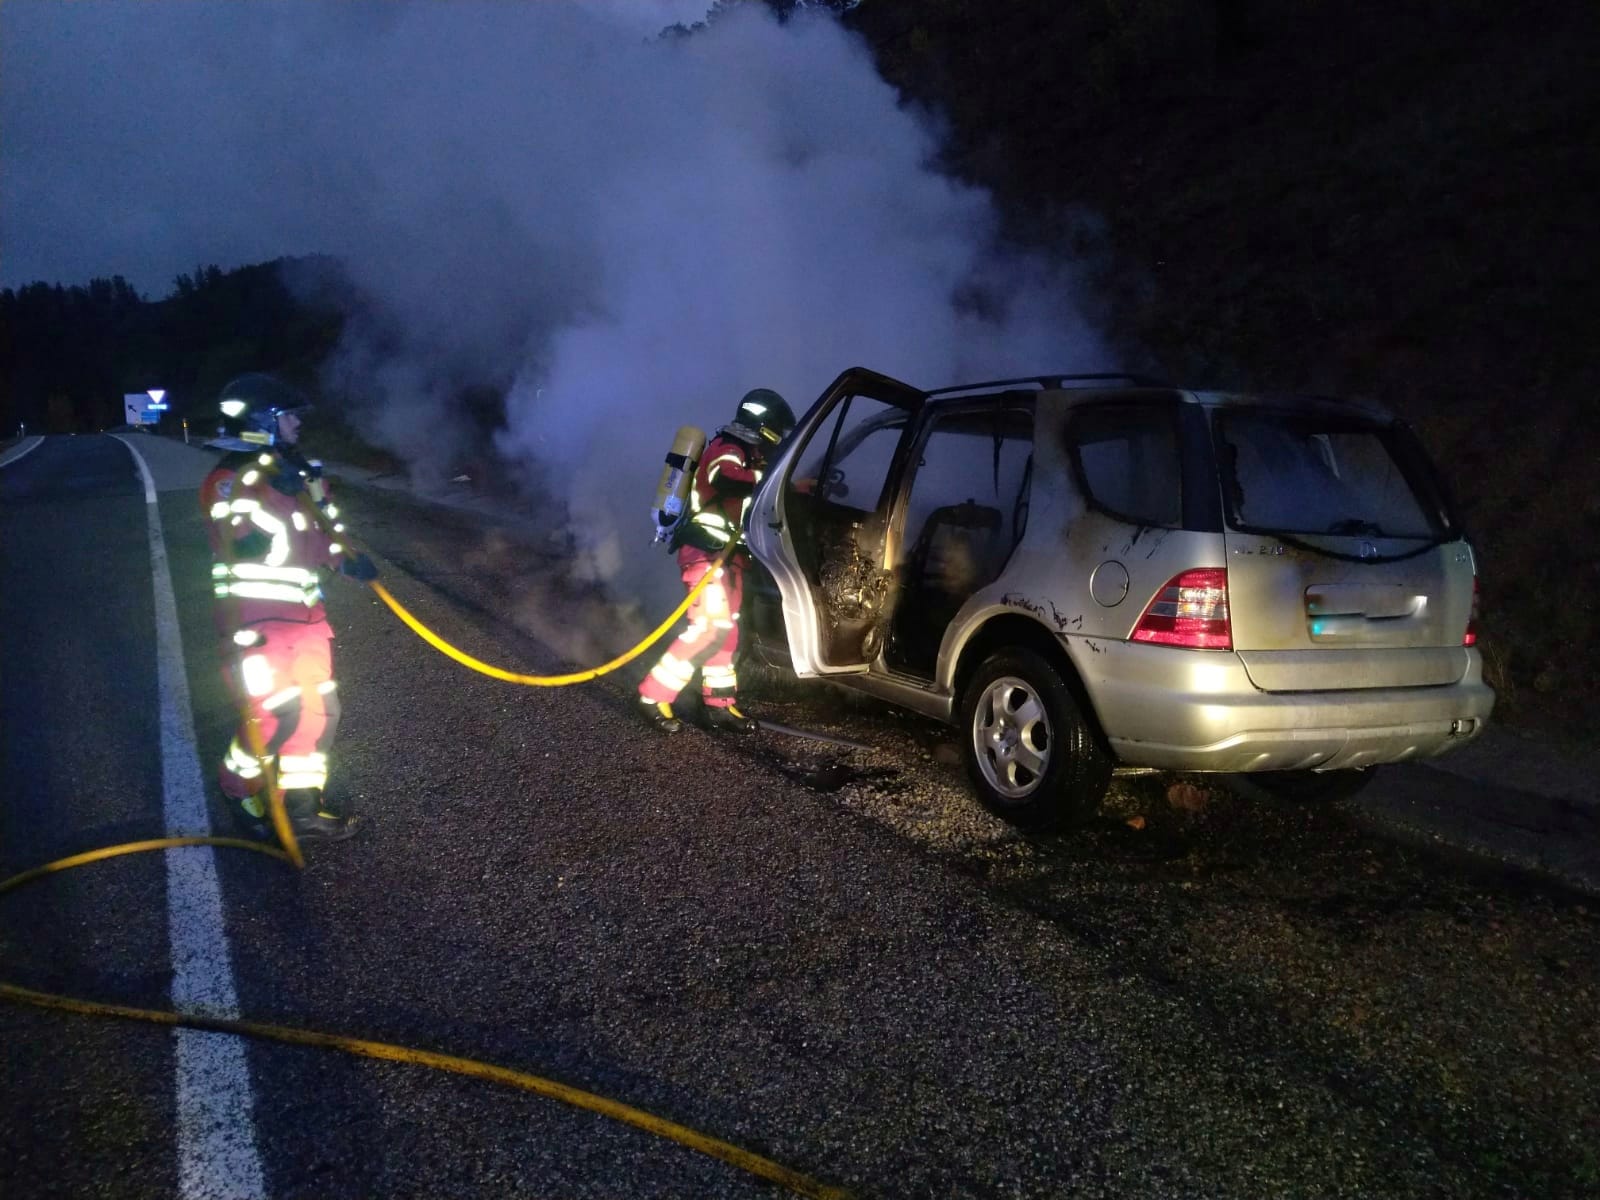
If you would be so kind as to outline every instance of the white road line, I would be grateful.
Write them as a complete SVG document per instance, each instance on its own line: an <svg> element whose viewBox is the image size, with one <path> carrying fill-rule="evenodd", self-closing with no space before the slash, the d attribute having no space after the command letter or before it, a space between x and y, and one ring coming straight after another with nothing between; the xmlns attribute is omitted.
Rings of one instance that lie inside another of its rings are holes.
<svg viewBox="0 0 1600 1200"><path fill-rule="evenodd" d="M266 1197L264 1176L256 1144L251 1083L242 1039L225 1034L175 1029L179 1195L184 1200L255 1200ZM154 586L165 823L169 835L210 832L205 790L198 760L182 643L155 487L145 460L131 444L120 438L134 456L144 484ZM222 914L222 902L213 848L202 846L166 850L169 930L173 968L172 999L178 1011L232 1018L240 1016Z"/></svg>
<svg viewBox="0 0 1600 1200"><path fill-rule="evenodd" d="M35 436L20 450L0 460L0 467L8 466L24 457L42 444L44 436Z"/></svg>

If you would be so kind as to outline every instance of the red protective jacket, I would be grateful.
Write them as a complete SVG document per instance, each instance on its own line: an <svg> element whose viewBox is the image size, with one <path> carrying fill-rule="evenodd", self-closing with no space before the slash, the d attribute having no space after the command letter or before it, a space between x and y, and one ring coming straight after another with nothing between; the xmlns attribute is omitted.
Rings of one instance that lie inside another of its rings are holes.
<svg viewBox="0 0 1600 1200"><path fill-rule="evenodd" d="M698 466L691 493L691 515L678 538L678 544L716 553L741 536L745 508L765 467L765 456L758 445L745 442L722 430L709 442Z"/></svg>
<svg viewBox="0 0 1600 1200"><path fill-rule="evenodd" d="M310 623L325 620L319 568L338 568L344 548L321 527L312 493L322 494L323 481L309 469L271 448L256 452L239 452L226 456L205 479L199 492L212 550L214 594L228 612L229 633L260 621L279 620ZM330 519L338 514L324 499L320 509Z"/></svg>

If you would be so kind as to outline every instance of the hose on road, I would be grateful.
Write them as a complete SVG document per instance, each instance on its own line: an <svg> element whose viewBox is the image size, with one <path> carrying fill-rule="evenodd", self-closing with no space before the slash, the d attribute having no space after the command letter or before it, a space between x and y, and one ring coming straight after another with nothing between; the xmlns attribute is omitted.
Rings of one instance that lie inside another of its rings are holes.
<svg viewBox="0 0 1600 1200"><path fill-rule="evenodd" d="M173 1011L142 1009L40 992L0 981L0 1000L51 1010L182 1027L342 1051L349 1054L418 1065L537 1093L638 1128L724 1162L802 1196L825 1200L848 1200L848 1194L738 1146L629 1105L540 1076L463 1057L303 1029ZM302 869L304 861L287 816L283 799L255 720L245 720L256 758L265 765L269 815L281 845L228 837L178 836L113 845L58 859L0 881L0 895L45 876L93 862L141 852L201 845L258 851ZM542 687L568 686L592 680L630 662L673 627L708 584L716 578L737 543L729 545L668 618L627 652L596 668L560 675L541 676L515 673L486 664L449 644L411 615L382 585L372 580L369 585L400 619L429 644L472 670L512 683Z"/></svg>
<svg viewBox="0 0 1600 1200"><path fill-rule="evenodd" d="M485 663L453 646L423 624L398 602L383 585L374 580L368 584L384 603L414 632L431 646L470 669L491 677L519 685L550 688L575 685L593 680L631 662L668 632L689 609L704 589L720 575L721 569L738 543L730 543L700 580L693 586L678 607L648 635L624 653L597 667L559 675L539 675L516 673Z"/></svg>
<svg viewBox="0 0 1600 1200"><path fill-rule="evenodd" d="M743 1148L634 1107L533 1074L465 1058L386 1043L263 1023L103 1003L44 993L0 982L0 999L44 1009L231 1034L265 1040L341 1051L353 1055L415 1065L496 1083L552 1098L633 1126L726 1163L797 1194L817 1200L848 1200L849 1193L819 1182Z"/></svg>
<svg viewBox="0 0 1600 1200"><path fill-rule="evenodd" d="M635 1127L708 1156L787 1189L790 1193L819 1200L848 1200L849 1194L738 1146L638 1108L537 1075L468 1058L363 1039L253 1021L226 1019L191 1013L145 1009L41 992L0 981L0 1000L49 1010L226 1033L270 1041L336 1050L353 1055L410 1064L500 1084L555 1099ZM0 881L0 895L50 874L108 858L150 850L199 845L221 846L262 852L286 862L294 861L283 848L236 838L189 836L147 840L103 848L57 860Z"/></svg>
<svg viewBox="0 0 1600 1200"><path fill-rule="evenodd" d="M711 1157L780 1186L797 1195L824 1200L847 1200L848 1194L738 1146L629 1105L540 1076L463 1057L419 1050L386 1043L258 1022L217 1018L173 1011L149 1010L45 993L0 981L0 998L12 1003L72 1013L183 1027L341 1051L354 1055L412 1064L530 1091L617 1120ZM246 723L253 749L267 771L265 787L270 815L280 846L239 838L204 836L177 836L113 845L65 857L0 880L0 896L45 876L94 862L140 852L203 845L247 850L266 854L301 869L304 860L288 820L282 794L254 721ZM402 618L427 641L476 670L513 682L539 686L561 686L594 678L636 657L679 619L716 572L709 570L672 615L625 655L590 671L561 676L521 676L491 667L449 646L414 619L375 582L371 585Z"/></svg>

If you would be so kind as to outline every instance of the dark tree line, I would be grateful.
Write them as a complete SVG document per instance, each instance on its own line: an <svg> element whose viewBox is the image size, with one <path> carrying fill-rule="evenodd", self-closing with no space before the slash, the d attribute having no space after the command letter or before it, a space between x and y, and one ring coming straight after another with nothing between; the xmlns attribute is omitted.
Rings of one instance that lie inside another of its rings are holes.
<svg viewBox="0 0 1600 1200"><path fill-rule="evenodd" d="M215 396L229 378L249 370L274 370L306 383L314 380L317 367L338 339L342 322L336 311L300 303L283 285L279 263L261 263L225 272L213 264L176 277L173 292L163 300L149 301L120 276L69 286L39 282L0 291L0 435L13 436L23 424L31 432L61 433L91 431L123 424L123 395L160 387L168 393L170 422L192 414L209 422Z"/></svg>

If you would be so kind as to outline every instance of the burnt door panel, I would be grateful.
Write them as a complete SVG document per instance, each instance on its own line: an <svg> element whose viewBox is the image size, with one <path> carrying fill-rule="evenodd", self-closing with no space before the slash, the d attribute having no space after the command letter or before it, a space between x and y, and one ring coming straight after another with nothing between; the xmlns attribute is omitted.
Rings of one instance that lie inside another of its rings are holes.
<svg viewBox="0 0 1600 1200"><path fill-rule="evenodd" d="M884 565L888 560L887 532L891 503L904 469L904 444L926 397L920 390L862 367L843 372L800 419L794 433L776 450L769 474L754 492L746 533L752 554L770 574L779 595L791 666L801 677L863 672L881 640L888 583Z"/></svg>
<svg viewBox="0 0 1600 1200"><path fill-rule="evenodd" d="M819 613L818 646L822 661L831 665L864 664L880 649L893 579L886 567L887 506L910 416L902 407L860 393L847 397L839 406L837 417L818 430L789 479L785 504L798 563L813 589Z"/></svg>

